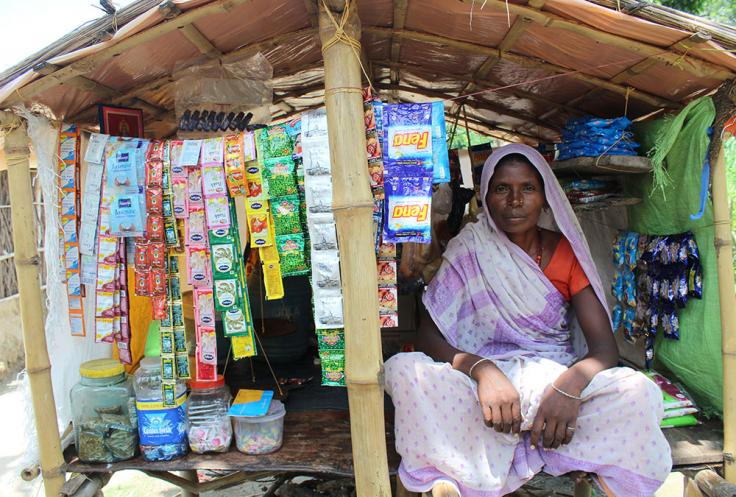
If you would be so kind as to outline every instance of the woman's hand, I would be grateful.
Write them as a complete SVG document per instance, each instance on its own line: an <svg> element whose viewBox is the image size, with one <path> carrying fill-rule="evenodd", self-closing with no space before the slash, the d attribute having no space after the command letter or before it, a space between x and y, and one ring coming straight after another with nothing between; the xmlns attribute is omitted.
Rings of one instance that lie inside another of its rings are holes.
<svg viewBox="0 0 736 497"><path fill-rule="evenodd" d="M477 391L484 420L487 426L493 426L497 432L519 434L522 419L520 409L520 397L518 392L502 371L490 361L484 361L476 366L473 370L473 377L478 383Z"/></svg>
<svg viewBox="0 0 736 497"><path fill-rule="evenodd" d="M542 396L532 428L530 442L532 447L539 446L540 442L545 449L556 449L561 445L569 444L573 437L579 410L582 401L567 397L554 390L551 386L547 386Z"/></svg>

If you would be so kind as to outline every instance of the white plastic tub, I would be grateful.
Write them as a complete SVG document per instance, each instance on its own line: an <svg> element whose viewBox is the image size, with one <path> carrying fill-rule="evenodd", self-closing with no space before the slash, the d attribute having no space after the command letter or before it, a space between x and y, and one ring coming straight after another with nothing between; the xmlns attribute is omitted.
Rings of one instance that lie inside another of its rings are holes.
<svg viewBox="0 0 736 497"><path fill-rule="evenodd" d="M286 411L281 401L275 400L271 402L268 412L264 416L252 417L232 416L237 449L243 453L255 455L274 452L281 447L283 440L283 428Z"/></svg>

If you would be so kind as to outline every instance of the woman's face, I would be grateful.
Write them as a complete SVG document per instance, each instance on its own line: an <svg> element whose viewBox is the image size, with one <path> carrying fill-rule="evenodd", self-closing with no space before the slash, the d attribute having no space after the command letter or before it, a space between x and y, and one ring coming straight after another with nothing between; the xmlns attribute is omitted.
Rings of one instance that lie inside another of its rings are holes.
<svg viewBox="0 0 736 497"><path fill-rule="evenodd" d="M536 228L541 211L546 201L543 185L539 175L533 166L522 161L514 160L505 163L494 171L485 200L492 218L498 228L509 234L520 234Z"/></svg>

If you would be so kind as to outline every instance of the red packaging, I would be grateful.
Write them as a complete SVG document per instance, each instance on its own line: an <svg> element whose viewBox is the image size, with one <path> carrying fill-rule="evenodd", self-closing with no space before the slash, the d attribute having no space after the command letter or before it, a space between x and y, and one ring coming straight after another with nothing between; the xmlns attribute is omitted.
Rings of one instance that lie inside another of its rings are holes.
<svg viewBox="0 0 736 497"><path fill-rule="evenodd" d="M164 269L153 269L149 271L149 286L151 295L166 295L166 290L167 282L166 273Z"/></svg>
<svg viewBox="0 0 736 497"><path fill-rule="evenodd" d="M147 222L147 235L150 241L159 242L164 241L164 222L163 218L159 215L148 215Z"/></svg>
<svg viewBox="0 0 736 497"><path fill-rule="evenodd" d="M155 161L157 162L147 162L146 167L146 183L149 188L158 188L162 187L163 173L163 162Z"/></svg>
<svg viewBox="0 0 736 497"><path fill-rule="evenodd" d="M146 161L163 161L163 156L165 141L161 140L152 140L149 145L146 155Z"/></svg>
<svg viewBox="0 0 736 497"><path fill-rule="evenodd" d="M149 271L136 271L135 276L135 294L139 296L150 296L149 279Z"/></svg>
<svg viewBox="0 0 736 497"><path fill-rule="evenodd" d="M168 305L167 300L165 295L151 297L152 309L152 315L153 319L166 319L168 316Z"/></svg>
<svg viewBox="0 0 736 497"><path fill-rule="evenodd" d="M149 263L151 268L161 269L165 269L166 252L165 247L165 243L161 242L153 242L149 244Z"/></svg>
<svg viewBox="0 0 736 497"><path fill-rule="evenodd" d="M146 209L149 215L152 214L162 215L163 209L162 202L163 196L161 187L148 187L146 194Z"/></svg>
<svg viewBox="0 0 736 497"><path fill-rule="evenodd" d="M134 265L137 273L139 271L144 271L148 269L150 265L149 251L149 247L148 243L144 242L136 242L135 247L135 258Z"/></svg>

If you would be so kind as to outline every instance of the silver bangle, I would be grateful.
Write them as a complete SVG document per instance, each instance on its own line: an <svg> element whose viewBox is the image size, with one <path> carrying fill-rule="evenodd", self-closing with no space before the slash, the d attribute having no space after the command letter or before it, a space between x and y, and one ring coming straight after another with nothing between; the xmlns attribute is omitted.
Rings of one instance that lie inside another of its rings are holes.
<svg viewBox="0 0 736 497"><path fill-rule="evenodd" d="M549 385L558 393L568 398L575 400L581 401L584 399L580 396L576 396L568 393L562 390L552 383Z"/></svg>
<svg viewBox="0 0 736 497"><path fill-rule="evenodd" d="M492 362L490 359L486 358L482 358L477 361L469 368L468 375L471 379L473 378L472 375L473 370L476 366L485 361Z"/></svg>

